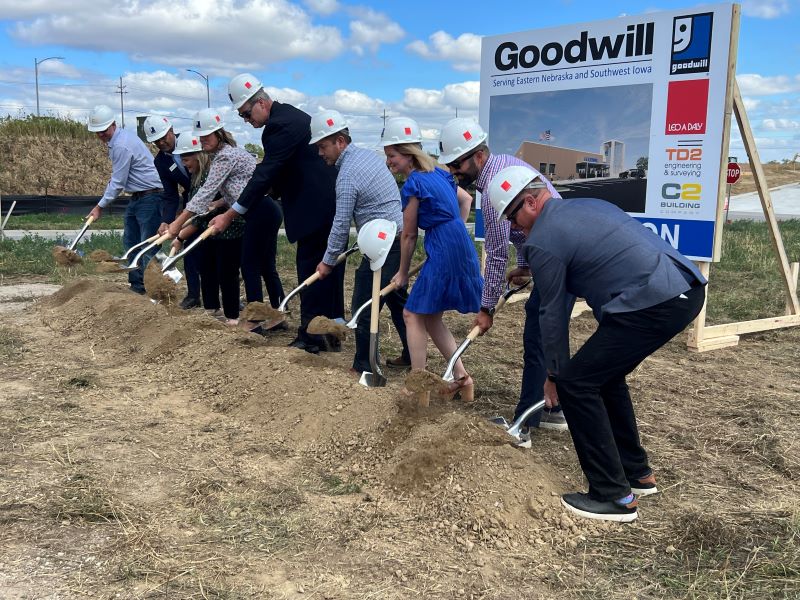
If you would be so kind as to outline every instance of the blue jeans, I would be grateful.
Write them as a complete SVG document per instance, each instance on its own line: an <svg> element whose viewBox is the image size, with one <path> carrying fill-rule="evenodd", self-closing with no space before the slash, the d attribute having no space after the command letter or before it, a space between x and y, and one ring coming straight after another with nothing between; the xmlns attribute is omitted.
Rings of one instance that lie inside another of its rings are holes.
<svg viewBox="0 0 800 600"><path fill-rule="evenodd" d="M154 235L157 231L161 223L161 210L162 198L160 193L150 193L131 199L126 209L124 220L123 245L125 250ZM144 255L140 262L140 268L129 272L128 277L131 289L140 293L144 293L143 273L150 260L157 252L159 248L154 248Z"/></svg>
<svg viewBox="0 0 800 600"><path fill-rule="evenodd" d="M546 377L546 371L539 319L540 299L537 288L535 286L525 306L526 317L523 336L523 372L520 399L515 411L514 421L531 406L543 398L543 387ZM529 427L539 427L542 411L537 411L527 419L525 425ZM565 298L565 310L568 319L576 300L574 296L568 294ZM552 412L562 411L560 406L552 408Z"/></svg>

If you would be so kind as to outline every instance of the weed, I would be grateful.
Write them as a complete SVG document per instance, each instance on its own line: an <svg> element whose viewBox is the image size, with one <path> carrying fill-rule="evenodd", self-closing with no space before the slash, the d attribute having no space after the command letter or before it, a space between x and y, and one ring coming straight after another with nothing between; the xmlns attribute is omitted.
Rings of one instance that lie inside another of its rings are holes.
<svg viewBox="0 0 800 600"><path fill-rule="evenodd" d="M22 340L16 332L10 328L3 326L0 329L0 358L5 360L18 358L24 351L24 344Z"/></svg>
<svg viewBox="0 0 800 600"><path fill-rule="evenodd" d="M321 488L322 492L328 495L343 495L356 494L361 492L361 485L353 481L344 482L339 476L334 474L325 472L321 472L320 475L322 484Z"/></svg>

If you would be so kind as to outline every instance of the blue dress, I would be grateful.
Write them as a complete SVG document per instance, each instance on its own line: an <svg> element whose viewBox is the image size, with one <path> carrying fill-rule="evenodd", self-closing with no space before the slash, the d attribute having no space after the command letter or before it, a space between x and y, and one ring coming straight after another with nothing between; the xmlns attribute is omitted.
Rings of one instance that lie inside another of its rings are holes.
<svg viewBox="0 0 800 600"><path fill-rule="evenodd" d="M437 167L433 172L412 172L401 190L402 208L406 209L410 196L419 199L418 218L418 227L425 231L424 243L427 259L411 290L405 309L418 314L433 314L449 310L456 310L462 313L470 313L479 311L483 284L477 254L472 240L461 218L456 195L456 186L453 176Z"/></svg>

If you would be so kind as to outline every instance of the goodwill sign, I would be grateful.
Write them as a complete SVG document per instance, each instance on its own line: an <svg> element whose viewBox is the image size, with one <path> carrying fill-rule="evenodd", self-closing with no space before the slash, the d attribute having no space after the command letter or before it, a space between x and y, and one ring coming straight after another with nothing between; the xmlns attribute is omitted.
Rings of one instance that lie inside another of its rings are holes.
<svg viewBox="0 0 800 600"><path fill-rule="evenodd" d="M712 261L721 164L724 116L729 67L733 9L730 3L683 10L645 14L586 24L484 37L482 43L480 94L480 123L489 133L491 152L517 155L551 179L563 197L598 197L615 203L682 252L695 260ZM483 237L480 210L476 225L476 237Z"/></svg>

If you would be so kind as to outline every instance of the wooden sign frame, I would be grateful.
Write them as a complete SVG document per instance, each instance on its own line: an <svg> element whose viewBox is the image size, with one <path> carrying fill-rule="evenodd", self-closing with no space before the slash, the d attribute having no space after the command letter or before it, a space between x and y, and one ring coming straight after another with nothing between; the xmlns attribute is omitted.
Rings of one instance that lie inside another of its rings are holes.
<svg viewBox="0 0 800 600"><path fill-rule="evenodd" d="M735 116L752 171L775 252L778 257L781 279L786 296L785 314L774 317L710 326L705 325L711 283L707 288L706 301L689 334L687 343L689 350L699 352L737 345L742 334L800 325L800 306L797 292L799 263L789 263L775 214L763 167L759 157L754 138L735 76L736 53L738 45L740 6L734 4L729 61L729 73L726 94L726 106L721 163L714 245L715 262L721 259L722 233L724 218L724 188L722 184L726 176L728 151L730 139L731 112ZM698 266L705 277L709 278L710 262L699 262Z"/></svg>

